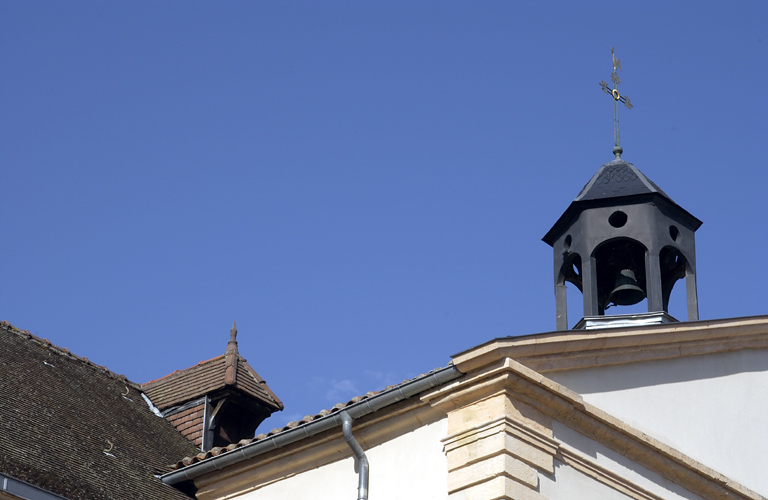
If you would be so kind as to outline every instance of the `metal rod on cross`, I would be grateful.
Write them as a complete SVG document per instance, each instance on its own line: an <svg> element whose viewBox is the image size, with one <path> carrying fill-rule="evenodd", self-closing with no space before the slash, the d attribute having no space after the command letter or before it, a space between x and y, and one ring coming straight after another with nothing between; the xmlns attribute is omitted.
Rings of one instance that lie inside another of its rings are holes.
<svg viewBox="0 0 768 500"><path fill-rule="evenodd" d="M613 152L618 160L623 152L623 150L620 145L618 104L621 102L630 110L633 106L630 101L629 97L621 95L618 90L620 83L618 72L621 68L620 60L615 57L614 49L612 46L611 50L612 54L613 70L611 77L614 86L611 89L605 81L601 81L600 85L604 92L612 96L614 100L614 145Z"/></svg>

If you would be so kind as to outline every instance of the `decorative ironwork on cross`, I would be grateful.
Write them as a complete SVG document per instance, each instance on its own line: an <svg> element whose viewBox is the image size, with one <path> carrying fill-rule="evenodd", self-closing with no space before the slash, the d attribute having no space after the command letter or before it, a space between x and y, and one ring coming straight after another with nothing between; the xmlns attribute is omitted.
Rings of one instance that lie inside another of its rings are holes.
<svg viewBox="0 0 768 500"><path fill-rule="evenodd" d="M612 96L614 100L614 122L615 126L614 135L614 145L613 152L619 160L623 151L620 145L618 104L621 102L630 110L633 106L630 101L629 97L619 94L618 87L621 82L617 72L621 69L620 59L616 58L613 46L611 49L612 54L613 70L611 77L613 84L612 88L603 80L599 84L605 93Z"/></svg>

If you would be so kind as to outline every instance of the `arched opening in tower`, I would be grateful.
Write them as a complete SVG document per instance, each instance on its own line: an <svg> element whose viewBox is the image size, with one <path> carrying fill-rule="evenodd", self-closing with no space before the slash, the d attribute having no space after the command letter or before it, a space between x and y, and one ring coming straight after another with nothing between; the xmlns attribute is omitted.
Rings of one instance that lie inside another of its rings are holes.
<svg viewBox="0 0 768 500"><path fill-rule="evenodd" d="M625 314L629 312L646 312L648 307L643 308L643 304L646 300L647 293L645 255L647 250L645 246L635 240L627 238L620 238L607 241L598 247L594 253L596 272L598 315L606 315L606 310L621 305L622 310L615 309L611 312L615 314Z"/></svg>
<svg viewBox="0 0 768 500"><path fill-rule="evenodd" d="M660 268L661 272L662 295L664 311L678 319L682 318L686 318L687 310L687 296L685 287L680 286L674 287L678 280L686 278L688 269L690 265L688 261L679 250L671 246L667 246L662 249L659 255Z"/></svg>

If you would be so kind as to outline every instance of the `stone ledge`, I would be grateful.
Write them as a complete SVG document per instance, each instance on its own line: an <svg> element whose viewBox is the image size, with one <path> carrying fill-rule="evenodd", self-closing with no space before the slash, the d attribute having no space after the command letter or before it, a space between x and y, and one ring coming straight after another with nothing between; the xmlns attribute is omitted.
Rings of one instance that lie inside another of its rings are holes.
<svg viewBox="0 0 768 500"><path fill-rule="evenodd" d="M546 497L531 488L506 477L497 477L485 482L449 494L449 500L548 500Z"/></svg>
<svg viewBox="0 0 768 500"><path fill-rule="evenodd" d="M489 421L495 416L505 415L543 434L551 433L551 424L547 426L547 419L554 419L589 438L625 456L639 465L663 477L704 498L712 500L731 500L735 499L764 500L762 496L736 482L584 401L581 396L511 358L505 358L427 394L421 398L437 408L446 408L449 416L449 432L466 431ZM505 394L509 399L504 401L500 394Z"/></svg>
<svg viewBox="0 0 768 500"><path fill-rule="evenodd" d="M557 450L558 443L550 437L514 421L506 415L495 420L460 433L449 436L443 440L444 448L448 458L448 468L449 472L499 454L506 453L540 470L550 473L554 472L553 457Z"/></svg>
<svg viewBox="0 0 768 500"><path fill-rule="evenodd" d="M506 477L534 489L538 487L538 474L536 470L510 455L502 453L451 472L448 477L448 494L453 493L459 490L500 477Z"/></svg>
<svg viewBox="0 0 768 500"><path fill-rule="evenodd" d="M454 356L452 361L460 371L467 373L507 358L511 358L541 373L552 371L581 368L713 353L742 349L768 348L768 315L742 318L661 324L645 327L634 327L581 331L565 331L518 337L500 338Z"/></svg>

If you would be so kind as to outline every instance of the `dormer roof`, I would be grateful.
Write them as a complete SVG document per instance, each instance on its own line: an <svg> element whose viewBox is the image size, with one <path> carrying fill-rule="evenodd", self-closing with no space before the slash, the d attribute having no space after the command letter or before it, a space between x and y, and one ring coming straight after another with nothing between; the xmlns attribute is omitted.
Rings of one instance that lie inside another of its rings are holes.
<svg viewBox="0 0 768 500"><path fill-rule="evenodd" d="M238 352L236 338L236 329L233 325L233 330L225 354L219 356L183 370L178 370L162 378L143 384L142 388L154 404L161 410L170 408L223 389L234 388L257 401L272 412L283 409L283 404L271 390L266 383Z"/></svg>

